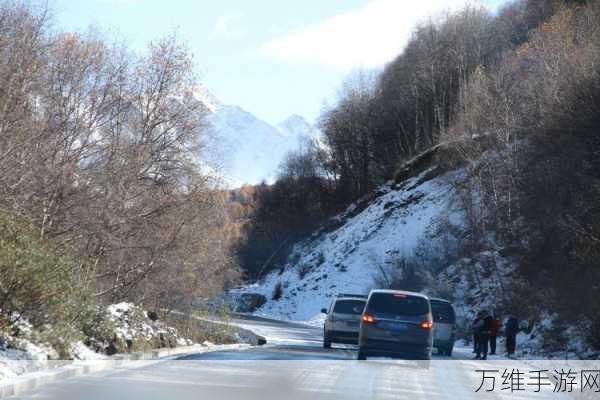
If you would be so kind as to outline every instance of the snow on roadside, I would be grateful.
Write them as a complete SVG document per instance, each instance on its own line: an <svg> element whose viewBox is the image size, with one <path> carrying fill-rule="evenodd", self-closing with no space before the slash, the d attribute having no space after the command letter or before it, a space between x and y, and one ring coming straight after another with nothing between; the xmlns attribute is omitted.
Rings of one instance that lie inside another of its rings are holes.
<svg viewBox="0 0 600 400"><path fill-rule="evenodd" d="M22 374L35 371L43 368L44 364L41 360L33 360L34 355L33 355L25 351L13 349L7 349L3 350L0 350L0 380L15 377ZM20 361L31 361L26 363Z"/></svg>
<svg viewBox="0 0 600 400"><path fill-rule="evenodd" d="M326 318L326 314L320 313L311 319L306 321L300 321L300 322L310 326L317 327L323 327L325 323Z"/></svg>
<svg viewBox="0 0 600 400"><path fill-rule="evenodd" d="M72 345L71 350L72 357L76 360L99 360L106 359L105 355L98 353L86 346L83 342L80 341Z"/></svg>
<svg viewBox="0 0 600 400"><path fill-rule="evenodd" d="M56 352L48 346L37 345L26 339L19 338L12 341L11 348L6 347L0 348L0 380L17 376L22 374L39 370L44 368L48 359L57 356Z"/></svg>
<svg viewBox="0 0 600 400"><path fill-rule="evenodd" d="M148 313L141 308L131 303L120 303L107 306L108 316L114 327L114 332L116 339L128 343L132 343L135 341L153 341L159 344L163 347L185 346L194 344L179 334L175 328L168 326L159 321L152 321Z"/></svg>
<svg viewBox="0 0 600 400"><path fill-rule="evenodd" d="M47 343L38 343L36 338L40 336L27 320L21 319L14 327L19 333L19 337L9 336L5 337L6 343L0 342L0 380L11 378L27 373L37 371L48 368L48 360L59 360L59 353ZM114 337L124 342L131 341L135 339L153 340L157 343L167 342L173 346L188 346L193 343L183 337L173 328L158 322L152 322L147 313L140 308L130 303L122 303L107 306L108 317L114 326ZM70 353L73 360L99 360L108 358L103 354L99 353L88 347L82 340L71 344Z"/></svg>

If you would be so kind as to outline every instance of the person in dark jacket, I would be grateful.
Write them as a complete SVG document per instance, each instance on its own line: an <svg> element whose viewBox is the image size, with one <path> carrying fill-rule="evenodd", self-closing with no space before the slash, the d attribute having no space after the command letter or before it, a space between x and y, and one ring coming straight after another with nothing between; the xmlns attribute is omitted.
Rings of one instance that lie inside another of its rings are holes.
<svg viewBox="0 0 600 400"><path fill-rule="evenodd" d="M502 324L501 320L496 314L493 318L491 325L490 338L490 342L489 340L490 346L490 355L494 355L496 354L497 342L497 337L500 331Z"/></svg>
<svg viewBox="0 0 600 400"><path fill-rule="evenodd" d="M475 359L487 360L488 350L488 345L491 332L492 326L493 317L484 311L480 320L477 326L478 330L477 336L479 340L478 349Z"/></svg>
<svg viewBox="0 0 600 400"><path fill-rule="evenodd" d="M517 318L512 314L508 319L505 325L506 345L507 354L510 356L514 355L516 348L516 338L519 328L519 322Z"/></svg>

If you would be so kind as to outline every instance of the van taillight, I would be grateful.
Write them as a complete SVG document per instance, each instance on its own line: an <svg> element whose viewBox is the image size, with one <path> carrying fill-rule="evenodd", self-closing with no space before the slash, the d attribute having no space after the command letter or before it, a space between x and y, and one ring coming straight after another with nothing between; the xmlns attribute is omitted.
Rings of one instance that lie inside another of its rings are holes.
<svg viewBox="0 0 600 400"><path fill-rule="evenodd" d="M430 321L424 321L419 324L420 329L421 328L427 330L431 330L433 327L433 323Z"/></svg>
<svg viewBox="0 0 600 400"><path fill-rule="evenodd" d="M362 317L362 322L368 324L375 324L377 321L374 317L368 314L364 314Z"/></svg>

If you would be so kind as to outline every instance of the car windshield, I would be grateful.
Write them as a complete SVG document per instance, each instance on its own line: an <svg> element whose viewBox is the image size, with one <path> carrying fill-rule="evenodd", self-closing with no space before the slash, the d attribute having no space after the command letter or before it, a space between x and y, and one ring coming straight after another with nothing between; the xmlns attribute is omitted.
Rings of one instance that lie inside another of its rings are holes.
<svg viewBox="0 0 600 400"><path fill-rule="evenodd" d="M400 294L384 293L374 293L370 298L368 308L370 312L380 313L409 316L417 316L424 315L430 312L429 300L421 297Z"/></svg>
<svg viewBox="0 0 600 400"><path fill-rule="evenodd" d="M440 322L453 324L455 321L455 313L453 308L450 303L437 301L431 301L431 306L432 310L433 318L435 322Z"/></svg>
<svg viewBox="0 0 600 400"><path fill-rule="evenodd" d="M357 315L362 314L366 302L362 300L339 300L335 302L334 311L335 313L346 314L355 314Z"/></svg>

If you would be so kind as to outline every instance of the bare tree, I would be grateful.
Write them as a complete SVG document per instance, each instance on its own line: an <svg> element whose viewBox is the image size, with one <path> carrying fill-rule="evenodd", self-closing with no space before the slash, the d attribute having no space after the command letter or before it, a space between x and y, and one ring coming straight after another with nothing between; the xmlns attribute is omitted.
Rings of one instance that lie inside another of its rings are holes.
<svg viewBox="0 0 600 400"><path fill-rule="evenodd" d="M198 166L198 139L203 133L203 111L192 93L197 83L191 54L175 35L150 45L147 56L136 56L124 46L109 43L97 34L56 34L49 29L47 11L19 3L1 2L0 7L0 126L0 184L5 190L0 195L0 208L32 219L42 240L49 240L61 252L72 256L78 261L77 280L101 299L146 301L163 306L170 296L150 300L153 287L178 292L189 303L194 296L213 291L237 278L237 273L229 252L231 236L226 234L225 205L212 181ZM175 275L182 279L164 279Z"/></svg>

